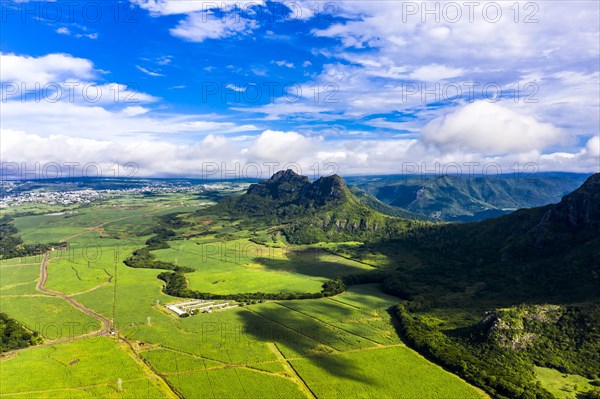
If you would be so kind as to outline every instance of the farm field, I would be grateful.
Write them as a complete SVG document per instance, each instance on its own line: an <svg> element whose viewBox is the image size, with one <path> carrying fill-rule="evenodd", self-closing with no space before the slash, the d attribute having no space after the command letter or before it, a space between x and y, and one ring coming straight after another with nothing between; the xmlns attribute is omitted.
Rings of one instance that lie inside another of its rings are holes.
<svg viewBox="0 0 600 399"><path fill-rule="evenodd" d="M1 397L58 397L68 392L71 398L102 397L171 397L300 398L305 397L336 398L361 391L365 397L392 397L398 394L431 394L440 398L453 398L458 391L462 397L480 397L479 391L408 349L395 332L388 309L397 303L397 298L384 294L378 284L358 285L335 297L305 300L271 301L184 318L178 317L164 306L182 300L162 293L163 282L156 277L163 270L127 267L123 262L135 250L143 247L157 224L159 215L190 210L177 204L157 206L155 202L138 200L135 205L116 209L108 204L71 215L44 215L17 217L14 223L27 242L65 242L68 248L50 251L45 286L51 292L39 292L41 256L4 260L1 265L0 309L30 329L41 333L47 346L33 347L0 359L2 374ZM315 246L288 247L278 239L264 245L251 241L252 232L226 220L217 220L209 226L213 233L197 235L207 227L185 226L180 230L190 238L167 241L168 248L151 251L158 260L195 269L185 275L191 289L217 294L252 292L319 292L324 282L337 276L371 270L370 266L335 255ZM61 377L49 384L43 378L33 383L27 377L33 366L33 371ZM419 378L419 386L407 391L414 378ZM348 366L361 379L349 379ZM107 334L106 319L117 334ZM102 328L102 336L85 336ZM387 374L376 383L372 381L380 373ZM67 301L67 297L79 304L82 309ZM118 389L118 378L122 380L122 393Z"/></svg>
<svg viewBox="0 0 600 399"><path fill-rule="evenodd" d="M30 329L38 332L44 337L49 340L68 339L91 332L98 330L101 327L97 320L83 312L75 308L63 300L52 296L41 295L39 296L16 296L4 299L0 302L0 310L5 313L14 318Z"/></svg>
<svg viewBox="0 0 600 399"><path fill-rule="evenodd" d="M356 388L352 380L336 374L336 370L343 370L346 355L356 362L362 361L358 354L367 353L369 361L385 363L388 359L401 356L394 352L388 354L387 348L408 352L406 363L398 363L401 368L387 369L391 379L380 386L361 385L360 389L369 397L380 395L379 389L389 389L388 383L406 377L408 382L423 373L432 378L422 381L423 392L437 392L439 397L452 398L451 392L464 392L463 397L480 397L479 393L463 381L432 364L409 349L394 335L390 324L370 325L373 319L385 320L390 317L384 309L368 313L324 299L310 301L288 301L283 307L281 302L271 302L213 314L204 314L172 322L173 328L180 323L180 331L169 336L164 324L172 324L162 318L151 326L141 326L131 332L131 339L145 344L140 354L180 392L195 397L190 389L195 386L201 396L222 397L228 380L237 397L278 397L274 392L286 392L285 397L297 397L305 390L324 390L316 396L324 398L338 398L337 390L344 389L350 392ZM328 392L320 384L319 373L327 374L328 382L338 387ZM330 308L329 321L316 318L322 307ZM259 385L245 384L248 378L262 381ZM403 367L411 369L415 374L402 375ZM351 292L343 295L358 297L362 295ZM303 309L306 314L291 309L291 307ZM370 287L372 293L376 293L376 287ZM381 370L374 370L372 377Z"/></svg>
<svg viewBox="0 0 600 399"><path fill-rule="evenodd" d="M395 399L430 398L478 398L485 396L451 374L443 372L438 366L429 363L413 351L405 347L388 347L329 356L321 359L303 359L290 361L294 367L310 387L317 397L330 398L357 397L362 398L371 397Z"/></svg>
<svg viewBox="0 0 600 399"><path fill-rule="evenodd" d="M195 398L211 397L216 398L283 398L299 399L305 397L303 393L295 383L288 376L273 376L268 373L246 368L222 368L216 370L187 374L178 375L170 381L184 397Z"/></svg>
<svg viewBox="0 0 600 399"><path fill-rule="evenodd" d="M123 266L121 262L135 250L144 244L137 239L127 240L121 240L100 237L97 233L92 232L78 238L76 243L69 242L68 250L55 251L52 255L48 268L50 277L47 286L54 290L69 294L78 294L101 286L111 281L114 277L116 267Z"/></svg>
<svg viewBox="0 0 600 399"><path fill-rule="evenodd" d="M2 282L0 285L0 293L2 296L13 295L36 294L35 286L39 277L39 263L33 263L35 264L11 265L4 265L0 267L0 278Z"/></svg>
<svg viewBox="0 0 600 399"><path fill-rule="evenodd" d="M89 315L74 307L62 299L37 290L40 274L40 263L34 264L23 264L3 265L0 269L0 310L12 317L31 330L39 332L46 339L54 341L88 333L99 329L100 325L98 321Z"/></svg>
<svg viewBox="0 0 600 399"><path fill-rule="evenodd" d="M75 242L81 241L75 239L93 231L102 232L106 225L132 219L136 219L143 224L149 214L161 209L155 206L139 206L135 207L122 205L116 206L110 206L106 205L93 208L86 208L66 214L58 213L42 215L26 216L16 218L14 223L25 243L58 242L62 240L69 240Z"/></svg>
<svg viewBox="0 0 600 399"><path fill-rule="evenodd" d="M24 265L39 265L42 260L43 256L39 255L32 256L28 256L6 259L0 259L0 268L4 267Z"/></svg>
<svg viewBox="0 0 600 399"><path fill-rule="evenodd" d="M586 392L592 389L593 387L592 383L593 381L582 376L570 374L566 374L554 369L542 367L535 367L535 373L542 386L558 398L563 399L577 399L581 397L581 392Z"/></svg>
<svg viewBox="0 0 600 399"><path fill-rule="evenodd" d="M31 348L0 362L1 377L0 382L0 396L8 398L44 398L53 397L94 398L101 397L112 398L169 397L168 389L161 379L149 376L144 365L118 343L105 337L96 337L69 343L37 348ZM122 380L120 392L118 388L118 379Z"/></svg>
<svg viewBox="0 0 600 399"><path fill-rule="evenodd" d="M318 292L325 281L336 276L360 272L371 269L367 266L317 249L312 250L276 248L257 244L246 239L240 239L228 241L209 238L170 242L170 248L153 251L160 260L191 268L196 271L187 275L191 289L218 294L253 292Z"/></svg>

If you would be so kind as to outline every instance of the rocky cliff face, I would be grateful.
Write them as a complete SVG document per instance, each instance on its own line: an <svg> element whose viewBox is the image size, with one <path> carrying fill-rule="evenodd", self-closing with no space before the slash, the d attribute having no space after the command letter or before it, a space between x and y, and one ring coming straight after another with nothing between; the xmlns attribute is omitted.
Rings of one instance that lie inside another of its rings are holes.
<svg viewBox="0 0 600 399"><path fill-rule="evenodd" d="M348 193L348 189L345 183L341 177L337 175L322 177L303 189L301 196L301 201L310 201L317 206L322 206L328 203L341 202L349 198Z"/></svg>
<svg viewBox="0 0 600 399"><path fill-rule="evenodd" d="M295 200L303 189L311 184L308 178L297 174L293 171L289 169L284 171L280 171L276 173L269 179L260 181L259 183L251 185L246 194L253 195L257 195L263 197L269 197L274 200L278 200L287 202Z"/></svg>
<svg viewBox="0 0 600 399"><path fill-rule="evenodd" d="M313 183L305 176L298 175L293 171L288 169L284 171L280 171L273 175L270 179L261 181L250 186L247 192L248 195L255 195L272 199L284 203L292 203L297 205L312 206L320 207L333 202L341 202L348 198L348 190L346 184L340 176L335 175L320 178Z"/></svg>
<svg viewBox="0 0 600 399"><path fill-rule="evenodd" d="M560 203L547 210L542 219L542 224L554 223L576 228L585 228L598 229L600 226L600 172L593 175L578 189L563 198Z"/></svg>

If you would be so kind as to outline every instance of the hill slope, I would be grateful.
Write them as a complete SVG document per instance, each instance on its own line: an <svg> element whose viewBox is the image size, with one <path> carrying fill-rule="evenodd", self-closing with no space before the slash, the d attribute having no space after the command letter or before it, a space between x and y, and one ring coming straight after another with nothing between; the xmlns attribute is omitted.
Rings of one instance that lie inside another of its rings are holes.
<svg viewBox="0 0 600 399"><path fill-rule="evenodd" d="M379 252L391 261L382 282L392 291L398 291L405 300L395 311L403 338L420 352L499 398L551 398L535 378L534 366L548 367L566 374L577 374L594 380L600 375L600 173L588 178L582 186L556 204L530 209L522 209L508 215L475 223L436 225L411 231L394 241L370 246L365 253ZM585 397L582 391L577 397Z"/></svg>
<svg viewBox="0 0 600 399"><path fill-rule="evenodd" d="M355 195L357 199L369 207L383 214L390 216L404 218L413 220L434 221L435 219L422 214L411 212L398 207L389 205L381 201L372 195L355 186L349 186L350 191Z"/></svg>
<svg viewBox="0 0 600 399"><path fill-rule="evenodd" d="M342 178L337 175L322 177L312 183L307 177L301 176L290 170L277 172L269 179L250 186L244 195L226 200L217 205L217 209L234 216L240 216L263 220L273 225L279 225L289 242L306 244L322 241L350 241L354 240L367 241L398 236L408 228L419 224L421 222L387 216L374 210L359 200L348 188Z"/></svg>
<svg viewBox="0 0 600 399"><path fill-rule="evenodd" d="M547 300L551 297L573 300L600 296L600 187L600 173L592 176L577 190L563 198L560 203L537 208L519 210L509 215L476 223L437 225L411 232L394 243L395 249L404 251L420 261L418 279L427 284L442 280L447 284L465 286L478 284L472 295L490 295L510 292L515 295L514 299L538 296Z"/></svg>
<svg viewBox="0 0 600 399"><path fill-rule="evenodd" d="M551 173L547 174L539 174L528 177L505 175L479 177L455 176L394 177L358 178L350 180L351 184L355 185L385 203L392 206L402 208L408 211L434 217L448 221L477 221L509 213L517 209L535 207L558 202L560 198L580 186L589 175L561 173Z"/></svg>

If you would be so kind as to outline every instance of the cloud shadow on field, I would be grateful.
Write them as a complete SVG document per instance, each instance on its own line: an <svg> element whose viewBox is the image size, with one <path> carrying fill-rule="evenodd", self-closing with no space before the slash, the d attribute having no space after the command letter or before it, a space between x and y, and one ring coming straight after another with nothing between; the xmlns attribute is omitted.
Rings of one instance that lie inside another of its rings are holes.
<svg viewBox="0 0 600 399"><path fill-rule="evenodd" d="M282 307L266 309L252 306L259 311L248 308L244 312L240 312L239 316L242 322L242 332L261 342L273 342L286 359L297 360L301 358L334 377L355 381L370 385L376 385L377 381L363 374L354 362L339 356L335 348L340 342L339 336L346 332L332 328L327 328L325 324L318 322L314 323L311 319L299 320L295 311Z"/></svg>
<svg viewBox="0 0 600 399"><path fill-rule="evenodd" d="M259 256L254 258L253 262L261 264L271 271L284 271L313 277L332 278L352 274L363 273L369 271L363 268L341 263L344 259L335 255L322 250L305 249L300 250L286 251L285 255L288 259L279 259L272 257Z"/></svg>

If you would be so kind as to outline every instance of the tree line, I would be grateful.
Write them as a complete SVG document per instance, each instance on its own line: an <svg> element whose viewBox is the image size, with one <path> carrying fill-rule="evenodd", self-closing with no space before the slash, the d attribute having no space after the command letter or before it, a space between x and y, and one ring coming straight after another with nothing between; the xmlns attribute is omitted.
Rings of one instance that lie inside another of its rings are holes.
<svg viewBox="0 0 600 399"><path fill-rule="evenodd" d="M38 255L43 253L53 246L58 246L58 243L50 244L26 244L18 234L18 230L12 223L14 219L3 217L0 221L0 259L5 259L29 256Z"/></svg>
<svg viewBox="0 0 600 399"><path fill-rule="evenodd" d="M23 348L39 344L42 340L37 332L31 332L6 314L0 311L0 353Z"/></svg>

